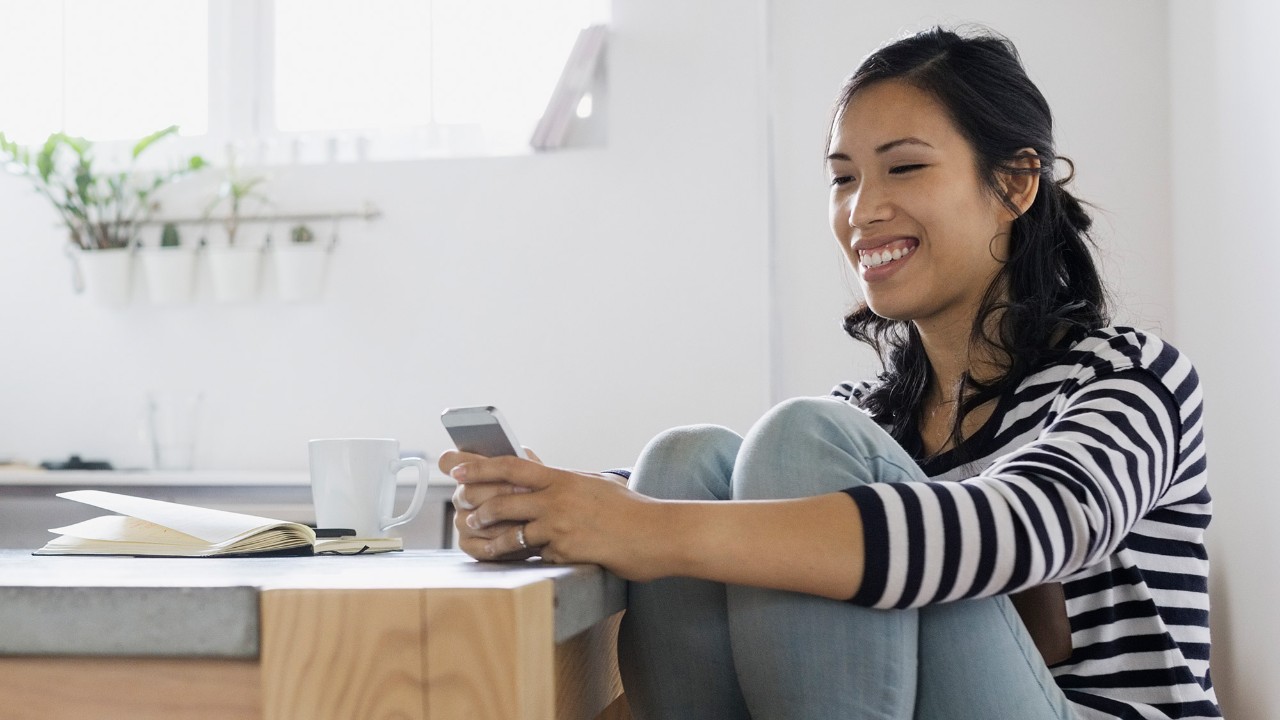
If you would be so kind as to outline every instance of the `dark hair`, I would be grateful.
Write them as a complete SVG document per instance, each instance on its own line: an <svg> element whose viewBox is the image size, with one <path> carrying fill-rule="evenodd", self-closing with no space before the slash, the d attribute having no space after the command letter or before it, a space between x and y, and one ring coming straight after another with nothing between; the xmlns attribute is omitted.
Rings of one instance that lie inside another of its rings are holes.
<svg viewBox="0 0 1280 720"><path fill-rule="evenodd" d="M1027 75L1012 41L985 30L966 37L942 28L934 28L888 44L867 57L845 83L833 113L833 127L855 94L872 84L888 80L904 81L932 95L946 108L954 124L974 149L980 180L1016 215L1009 240L1009 255L983 296L970 336L970 348L983 347L993 352L1004 372L995 379L976 380L966 370L957 389L958 405L950 435L953 446L961 447L963 418L977 407L1010 391L1033 371L1065 351L1054 346L1055 332L1098 329L1109 321L1103 284L1090 252L1092 222L1081 202L1063 187L1075 172L1070 160L1055 155L1050 107ZM865 408L902 443L918 423L932 371L914 323L876 316L865 302L844 318L844 329L850 336L875 348L885 369L865 401ZM998 174L1023 175L1039 173L1039 190L1028 210L1020 215L999 185ZM1017 164L1024 148L1033 148L1041 164L1038 168ZM1071 168L1067 177L1054 181L1054 170L1059 159Z"/></svg>

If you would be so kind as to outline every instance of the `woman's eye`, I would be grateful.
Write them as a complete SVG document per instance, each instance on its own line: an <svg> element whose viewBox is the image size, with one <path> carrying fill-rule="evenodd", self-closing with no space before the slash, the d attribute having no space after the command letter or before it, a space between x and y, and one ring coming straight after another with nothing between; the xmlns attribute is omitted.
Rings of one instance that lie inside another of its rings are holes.
<svg viewBox="0 0 1280 720"><path fill-rule="evenodd" d="M832 179L831 184L834 186L838 186L846 184L853 181L853 176L837 176Z"/></svg>
<svg viewBox="0 0 1280 720"><path fill-rule="evenodd" d="M923 164L908 164L906 165L902 165L891 167L890 174L904 174L927 166Z"/></svg>

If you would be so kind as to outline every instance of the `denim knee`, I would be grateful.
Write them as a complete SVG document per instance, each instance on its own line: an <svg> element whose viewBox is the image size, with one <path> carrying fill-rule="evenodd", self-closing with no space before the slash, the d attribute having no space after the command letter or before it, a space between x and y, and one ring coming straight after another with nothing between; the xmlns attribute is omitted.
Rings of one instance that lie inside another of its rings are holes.
<svg viewBox="0 0 1280 720"><path fill-rule="evenodd" d="M837 399L825 397L800 397L783 401L765 414L746 436L734 477L734 497L740 499L775 499L804 497L837 491L863 483L922 479L923 475L909 454L864 412Z"/></svg>
<svg viewBox="0 0 1280 720"><path fill-rule="evenodd" d="M631 476L630 488L646 496L662 499L702 500L709 499L729 499L729 479L742 438L730 429L718 425L700 424L668 429L654 437L643 450Z"/></svg>
<svg viewBox="0 0 1280 720"><path fill-rule="evenodd" d="M840 434L871 432L883 435L883 430L864 412L836 398L819 396L815 397L797 397L784 400L769 410L758 422L753 430L782 436L798 434L807 436L816 434L820 435L833 430Z"/></svg>

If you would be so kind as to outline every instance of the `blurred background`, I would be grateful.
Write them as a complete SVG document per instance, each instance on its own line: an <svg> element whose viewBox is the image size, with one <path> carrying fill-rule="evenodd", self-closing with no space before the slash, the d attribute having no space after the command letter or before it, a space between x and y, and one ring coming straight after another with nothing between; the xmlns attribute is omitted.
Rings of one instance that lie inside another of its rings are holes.
<svg viewBox="0 0 1280 720"><path fill-rule="evenodd" d="M0 51L0 128L11 143L38 148L51 131L89 138L102 168L125 168L134 142L160 127L181 126L139 157L137 167L168 171L197 154L210 164L154 191L159 207L136 235L144 247L159 246L162 220L172 219L196 258L188 294L159 303L138 252L126 296L105 299L73 291L74 258L55 208L26 177L0 174L0 459L21 468L76 455L126 468L153 468L148 398L200 395L190 469L206 479L305 474L310 437L394 437L405 450L433 454L451 446L437 417L449 405L497 404L525 443L552 464L598 469L629 465L650 437L669 426L710 421L744 432L771 404L878 372L878 362L839 330L857 289L828 230L823 145L834 93L863 56L889 39L929 26L979 23L1010 36L1056 114L1059 151L1076 162L1075 192L1094 204L1101 263L1115 293L1118 322L1153 330L1192 356L1204 380L1212 492L1213 678L1229 718L1274 718L1280 653L1269 610L1280 589L1271 447L1280 392L1275 307L1280 250L1272 214L1280 199L1274 131L1280 124L1276 4L1260 0L1027 3L1016 0L853 2L847 0L471 2L30 1L0 0L9 35ZM247 186L237 246L261 249L256 286L229 301L214 284L211 258L235 193ZM295 296L280 272L301 224L327 252L319 290ZM548 149L529 148L537 126L567 111ZM607 27L604 49L592 54L580 29L593 23Z"/></svg>

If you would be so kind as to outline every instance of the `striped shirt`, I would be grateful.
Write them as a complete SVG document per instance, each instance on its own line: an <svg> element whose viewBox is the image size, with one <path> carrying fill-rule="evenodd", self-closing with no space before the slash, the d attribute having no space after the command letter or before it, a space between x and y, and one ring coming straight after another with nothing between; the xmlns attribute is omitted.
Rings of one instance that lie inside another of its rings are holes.
<svg viewBox="0 0 1280 720"><path fill-rule="evenodd" d="M1080 718L1221 718L1209 673L1208 560L1202 536L1211 516L1202 421L1202 396L1195 370L1187 358L1156 337L1125 327L1098 329L1075 342L1062 360L1035 372L999 400L990 420L964 444L964 460L953 450L919 462L930 482L869 484L845 490L859 505L867 540L864 580L852 603L880 608L906 608L959 599L1012 593L1054 580L1063 583L1073 649L1069 658L1050 669ZM832 393L861 409L871 383L839 385Z"/></svg>

